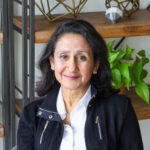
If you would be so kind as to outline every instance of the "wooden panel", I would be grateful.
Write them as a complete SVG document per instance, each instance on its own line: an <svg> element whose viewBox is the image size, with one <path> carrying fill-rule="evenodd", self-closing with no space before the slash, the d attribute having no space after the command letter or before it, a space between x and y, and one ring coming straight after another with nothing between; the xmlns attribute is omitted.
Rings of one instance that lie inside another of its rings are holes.
<svg viewBox="0 0 150 150"><path fill-rule="evenodd" d="M4 137L4 129L1 123L0 125L0 138Z"/></svg>
<svg viewBox="0 0 150 150"><path fill-rule="evenodd" d="M18 114L20 115L22 110L22 101L20 100L16 100L15 107Z"/></svg>
<svg viewBox="0 0 150 150"><path fill-rule="evenodd" d="M124 94L131 98L132 102L132 104L136 113L138 120L150 119L150 104L146 104L146 102L145 102L140 98L139 97L135 92L133 86L128 92L126 89Z"/></svg>
<svg viewBox="0 0 150 150"><path fill-rule="evenodd" d="M97 30L104 38L121 37L135 36L150 35L150 10L140 10L136 12L129 18L125 18L123 19L118 23L114 24L108 21L109 20L105 17L105 13L103 12L96 12L86 13L82 13L78 15L77 19L83 19L88 21L92 24L94 25ZM67 17L62 19L58 21L53 22L49 22L44 16L36 16L35 19L35 42L38 43L42 43L47 42L50 37L52 34L56 29L60 23L71 18L71 16L67 16ZM21 17L15 17L14 19L14 23L19 29L22 26Z"/></svg>
<svg viewBox="0 0 150 150"><path fill-rule="evenodd" d="M3 42L3 35L1 31L0 32L0 46Z"/></svg>

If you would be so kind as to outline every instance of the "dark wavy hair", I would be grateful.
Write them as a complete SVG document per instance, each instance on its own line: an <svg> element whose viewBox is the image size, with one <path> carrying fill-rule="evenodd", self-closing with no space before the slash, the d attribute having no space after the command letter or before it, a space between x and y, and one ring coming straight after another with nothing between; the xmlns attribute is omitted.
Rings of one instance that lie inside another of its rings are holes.
<svg viewBox="0 0 150 150"><path fill-rule="evenodd" d="M53 57L56 44L60 37L61 36L66 33L70 33L81 34L85 39L91 48L93 53L95 63L99 60L100 64L96 74L94 74L91 78L91 84L95 86L103 96L106 96L113 92L114 90L111 83L112 77L110 68L108 60L108 54L106 45L104 40L101 36L91 24L86 21L82 20L70 20L62 23L57 29L51 37L40 60L39 65L40 69L42 73L42 77L40 81L37 83L37 87L36 91L39 96L43 96L47 94L49 90L55 86L55 85L59 84L55 77L53 70L51 70L51 67L49 61L49 57L51 56Z"/></svg>

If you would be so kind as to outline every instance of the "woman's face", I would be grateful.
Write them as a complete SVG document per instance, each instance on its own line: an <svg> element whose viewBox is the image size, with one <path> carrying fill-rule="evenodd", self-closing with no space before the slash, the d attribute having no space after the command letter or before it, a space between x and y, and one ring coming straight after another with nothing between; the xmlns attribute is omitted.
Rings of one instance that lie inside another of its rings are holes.
<svg viewBox="0 0 150 150"><path fill-rule="evenodd" d="M56 44L56 47L54 51L54 57L50 57L49 59L51 64L51 68L54 70L56 79L57 79L60 84L61 84L62 88L64 88L72 90L81 90L89 87L91 77L93 73L97 71L99 64L100 63L94 64L94 59L92 51L89 45L86 41L83 36L79 34L67 33L66 33L59 38Z"/></svg>

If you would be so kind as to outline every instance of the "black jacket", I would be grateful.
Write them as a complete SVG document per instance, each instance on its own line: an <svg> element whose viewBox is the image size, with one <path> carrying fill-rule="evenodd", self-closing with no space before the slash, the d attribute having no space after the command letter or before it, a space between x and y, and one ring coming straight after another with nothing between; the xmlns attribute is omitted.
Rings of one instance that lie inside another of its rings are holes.
<svg viewBox="0 0 150 150"><path fill-rule="evenodd" d="M89 150L143 150L143 145L142 141L138 122L135 113L131 104L130 99L122 95L119 95L115 93L110 96L106 98L102 97L92 88L92 92L94 96L92 98L87 108L87 119L85 125L85 135L86 149ZM44 100L35 101L26 106L23 110L20 120L18 129L17 140L17 150L59 150L63 134L64 129L62 121L57 111L56 106L56 101L59 89L60 88L55 88L49 92L47 96Z"/></svg>

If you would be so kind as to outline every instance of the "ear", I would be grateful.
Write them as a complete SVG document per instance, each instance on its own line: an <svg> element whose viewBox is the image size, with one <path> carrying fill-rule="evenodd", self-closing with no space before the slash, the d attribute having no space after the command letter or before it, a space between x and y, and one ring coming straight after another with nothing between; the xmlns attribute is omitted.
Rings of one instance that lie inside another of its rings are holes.
<svg viewBox="0 0 150 150"><path fill-rule="evenodd" d="M99 67L100 63L101 62L97 61L94 66L93 73L94 74L96 74Z"/></svg>
<svg viewBox="0 0 150 150"><path fill-rule="evenodd" d="M51 69L54 70L54 59L51 55L49 58L50 66L51 64Z"/></svg>

